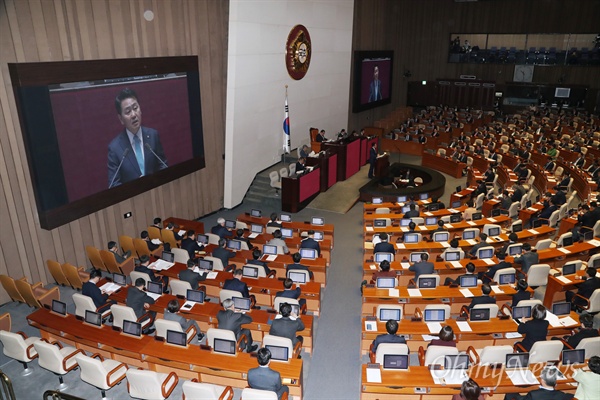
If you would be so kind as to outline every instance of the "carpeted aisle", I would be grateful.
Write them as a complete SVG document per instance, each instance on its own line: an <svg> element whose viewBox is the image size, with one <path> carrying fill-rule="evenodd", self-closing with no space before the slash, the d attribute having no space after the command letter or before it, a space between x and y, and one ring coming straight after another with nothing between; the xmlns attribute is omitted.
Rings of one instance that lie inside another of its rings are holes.
<svg viewBox="0 0 600 400"><path fill-rule="evenodd" d="M318 195L306 208L328 211L344 214L348 212L355 204L359 197L359 189L369 181L368 176L369 165L365 165L354 175L348 179L335 184L325 192Z"/></svg>

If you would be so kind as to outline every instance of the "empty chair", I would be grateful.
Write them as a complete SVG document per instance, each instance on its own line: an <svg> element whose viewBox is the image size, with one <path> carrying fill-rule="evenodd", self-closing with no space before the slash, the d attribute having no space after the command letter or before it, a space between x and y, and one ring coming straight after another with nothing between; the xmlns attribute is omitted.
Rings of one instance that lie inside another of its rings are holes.
<svg viewBox="0 0 600 400"><path fill-rule="evenodd" d="M474 239L479 237L480 233L480 230L477 228L466 228L462 233L462 239L465 240L466 235L468 238L471 234L471 232L473 233L473 237Z"/></svg>
<svg viewBox="0 0 600 400"><path fill-rule="evenodd" d="M0 331L6 331L10 332L11 330L11 317L10 313L5 313L1 315L0 316Z"/></svg>
<svg viewBox="0 0 600 400"><path fill-rule="evenodd" d="M75 311L75 315L82 318L85 318L85 312L88 310L94 312L98 312L98 311L91 297L84 295L80 293L74 293L72 297L76 308ZM108 317L111 313L110 309L106 309L102 314L102 318Z"/></svg>
<svg viewBox="0 0 600 400"><path fill-rule="evenodd" d="M281 183L279 179L279 175L277 171L273 171L269 173L270 183L271 187L276 189L276 195L278 195L281 188Z"/></svg>
<svg viewBox="0 0 600 400"><path fill-rule="evenodd" d="M289 176L293 176L296 172L296 164L294 163L290 163L289 166Z"/></svg>
<svg viewBox="0 0 600 400"><path fill-rule="evenodd" d="M409 354L409 349L407 344L399 343L382 343L377 346L376 352L370 354L372 364L373 363L377 363L383 366L384 356L389 354L394 355L405 355Z"/></svg>
<svg viewBox="0 0 600 400"><path fill-rule="evenodd" d="M526 300L522 300L518 302L517 307L532 307L532 308L536 305L542 305L542 301L537 299L530 299Z"/></svg>
<svg viewBox="0 0 600 400"><path fill-rule="evenodd" d="M243 298L243 296L241 292L232 290L225 289L221 289L219 293L219 297L221 304L224 300L228 299L232 299L234 297L238 297Z"/></svg>
<svg viewBox="0 0 600 400"><path fill-rule="evenodd" d="M106 359L97 352L91 356L87 356L83 354L79 354L75 357L77 362L81 369L81 379L85 382L100 389L101 391L102 399L106 399L106 390L110 389L119 383L125 378L128 368L125 363L110 359Z"/></svg>
<svg viewBox="0 0 600 400"><path fill-rule="evenodd" d="M272 391L262 390L250 388L243 388L240 400L278 400L277 393ZM284 392L280 400L288 400L288 393Z"/></svg>
<svg viewBox="0 0 600 400"><path fill-rule="evenodd" d="M78 366L76 358L77 354L85 354L83 350L68 346L64 346L59 342L48 343L45 339L41 339L33 343L33 345L38 354L39 366L52 372L57 375L58 375L60 384L58 390L61 391L66 389L67 387L63 380L63 376Z"/></svg>
<svg viewBox="0 0 600 400"><path fill-rule="evenodd" d="M409 219L417 225L424 225L425 223L425 221L423 217L413 217Z"/></svg>
<svg viewBox="0 0 600 400"><path fill-rule="evenodd" d="M600 289L596 289L592 294L588 300L586 298L576 293L573 297L583 300L588 306L581 307L588 313L593 314L600 312Z"/></svg>
<svg viewBox="0 0 600 400"><path fill-rule="evenodd" d="M183 400L194 400L198 399L207 400L233 400L234 392L231 386L221 386L208 383L198 382L196 378L189 381L185 381L182 386L183 392Z"/></svg>
<svg viewBox="0 0 600 400"><path fill-rule="evenodd" d="M378 321L379 320L385 322L388 320L386 319L381 320L380 318L382 309L389 310L398 310L399 312L398 321L401 321L403 317L404 313L403 312L403 305L391 304L381 304L376 307L375 311L375 315Z"/></svg>
<svg viewBox="0 0 600 400"><path fill-rule="evenodd" d="M550 269L550 265L546 264L533 264L529 269L527 275L527 281L528 285L532 287L545 286L547 283Z"/></svg>
<svg viewBox="0 0 600 400"><path fill-rule="evenodd" d="M388 207L379 207L375 209L375 214L389 214L390 212L390 208Z"/></svg>
<svg viewBox="0 0 600 400"><path fill-rule="evenodd" d="M166 338L168 330L179 332L184 332L179 322L175 321L167 320L159 318L155 320L156 336ZM190 326L186 331L187 343L189 344L194 338L198 333L196 328L194 325L190 325Z"/></svg>
<svg viewBox="0 0 600 400"><path fill-rule="evenodd" d="M506 359L506 355L513 353L513 347L509 345L495 345L491 346L487 346L480 350L476 350L471 346L469 346L468 352L471 358L475 360L474 364L481 365L500 364L504 364Z"/></svg>
<svg viewBox="0 0 600 400"><path fill-rule="evenodd" d="M135 284L135 281L139 278L145 279L144 280L145 282L145 286L147 286L148 282L151 282L151 278L150 277L147 273L136 271L132 271L130 274L130 279L132 284Z"/></svg>
<svg viewBox="0 0 600 400"><path fill-rule="evenodd" d="M19 292L13 278L6 275L0 275L0 282L7 293L10 297L12 301L16 301L22 303L27 303L23 297ZM24 276L21 280L27 280Z"/></svg>
<svg viewBox="0 0 600 400"><path fill-rule="evenodd" d="M552 241L551 239L542 239L537 242L535 246L535 249L539 251L539 250L546 249L550 248Z"/></svg>
<svg viewBox="0 0 600 400"><path fill-rule="evenodd" d="M281 167L279 171L280 178L288 177L288 169L284 167Z"/></svg>
<svg viewBox="0 0 600 400"><path fill-rule="evenodd" d="M215 338L227 340L237 342L236 352L242 352L243 350L242 344L247 340L246 335L242 334L239 339L236 339L236 335L233 331L225 329L209 328L206 333L207 341L206 343L212 348L214 348L214 342Z"/></svg>
<svg viewBox="0 0 600 400"><path fill-rule="evenodd" d="M563 349L563 345L562 341L558 340L546 340L544 341L539 341L534 343L529 352L529 363L541 363L551 361L560 361L561 353ZM517 342L516 348L521 349L522 352L526 350Z"/></svg>
<svg viewBox="0 0 600 400"><path fill-rule="evenodd" d="M560 236L556 244L557 247L563 247L564 245L565 240L570 239L572 240L573 236L572 232L566 232Z"/></svg>
<svg viewBox="0 0 600 400"><path fill-rule="evenodd" d="M475 208L479 210L481 209L484 201L485 195L484 193L480 193L476 198L475 203Z"/></svg>
<svg viewBox="0 0 600 400"><path fill-rule="evenodd" d="M425 306L424 311L426 310L435 309L440 309L444 310L444 313L445 319L449 319L451 316L451 309L450 305L446 304L429 304Z"/></svg>
<svg viewBox="0 0 600 400"><path fill-rule="evenodd" d="M86 254L91 263L94 268L103 271L108 271L108 270L104 263L102 259L99 251L96 247L92 246L86 246L85 251L86 249Z"/></svg>
<svg viewBox="0 0 600 400"><path fill-rule="evenodd" d="M437 287L439 286L440 280L440 276L436 274L421 274L418 279L416 283L417 287L419 287L420 288L424 279L434 278L435 279L434 286L431 288Z"/></svg>
<svg viewBox="0 0 600 400"><path fill-rule="evenodd" d="M204 259L208 261L212 261L213 271L223 271L225 266L223 266L221 259L214 257L209 256L205 256Z"/></svg>
<svg viewBox="0 0 600 400"><path fill-rule="evenodd" d="M117 273L125 275L129 275L131 271L133 271L135 267L134 262L134 257L129 257L125 259L122 263L118 263L115 257L115 254L110 251L106 250L100 250L99 252L103 262L108 272L113 273Z"/></svg>
<svg viewBox="0 0 600 400"><path fill-rule="evenodd" d="M301 352L302 344L299 340L294 347L291 339L284 337L267 334L263 336L262 345L263 347L270 346L275 346L284 347L288 349L288 360L292 358L298 358Z"/></svg>
<svg viewBox="0 0 600 400"><path fill-rule="evenodd" d="M86 272L83 267L76 267L69 263L65 263L61 265L63 271L70 283L71 287L77 290L81 290L83 284L89 280L89 273Z"/></svg>
<svg viewBox="0 0 600 400"><path fill-rule="evenodd" d="M131 397L150 400L161 399L165 399L171 395L179 380L178 376L173 372L168 374L139 369L128 369L126 373L128 390Z"/></svg>
<svg viewBox="0 0 600 400"><path fill-rule="evenodd" d="M560 206L559 211L559 219L563 219L567 214L568 208L568 202Z"/></svg>
<svg viewBox="0 0 600 400"><path fill-rule="evenodd" d="M142 329L149 327L152 322L152 320L149 314L144 314L138 319L135 314L134 310L130 307L122 305L113 304L110 309L113 316L113 326L123 329L123 321L128 320L128 321L141 322L142 324Z"/></svg>
<svg viewBox="0 0 600 400"><path fill-rule="evenodd" d="M267 277L267 275L265 269L263 265L253 264L246 264L242 267L245 267L256 268L258 272L258 278L262 278ZM274 277L276 274L276 272L277 271L273 270L269 272L269 277Z"/></svg>
<svg viewBox="0 0 600 400"><path fill-rule="evenodd" d="M36 308L42 308L46 305L49 309L52 304L52 300L60 300L60 293L58 287L54 287L50 289L46 289L42 286L42 282L33 285L25 280L16 280L15 284L22 297L29 306Z"/></svg>
<svg viewBox="0 0 600 400"><path fill-rule="evenodd" d="M181 296L186 297L187 295L187 290L191 290L192 288L190 283L189 282L177 279L171 279L169 280L170 292L171 294L177 296Z"/></svg>
<svg viewBox="0 0 600 400"><path fill-rule="evenodd" d="M448 241L448 238L450 238L450 235L448 231L440 231L438 232L434 232L432 236L433 241L436 242L444 242Z"/></svg>
<svg viewBox="0 0 600 400"><path fill-rule="evenodd" d="M174 248L172 246L171 251L174 255L174 261L178 263L181 263L186 264L190 257L189 258L189 254L186 249Z"/></svg>
<svg viewBox="0 0 600 400"><path fill-rule="evenodd" d="M498 235L502 233L500 225L492 224L485 224L483 228L483 231L486 235L491 236L496 236L490 234L490 231L495 230L497 230L498 234Z"/></svg>
<svg viewBox="0 0 600 400"><path fill-rule="evenodd" d="M70 284L62 269L61 265L57 261L51 260L47 260L46 262L49 270L56 283L63 286L70 286Z"/></svg>
<svg viewBox="0 0 600 400"><path fill-rule="evenodd" d="M522 220L518 219L511 223L510 230L511 232L515 232L514 231L515 226L521 226L522 228Z"/></svg>
<svg viewBox="0 0 600 400"><path fill-rule="evenodd" d="M32 373L32 369L28 368L27 363L38 357L37 352L33 345L36 341L42 340L38 337L27 337L23 332L15 333L6 330L2 330L0 333L0 340L3 344L3 351L6 356L22 363L24 367L24 369L21 375L26 376Z"/></svg>

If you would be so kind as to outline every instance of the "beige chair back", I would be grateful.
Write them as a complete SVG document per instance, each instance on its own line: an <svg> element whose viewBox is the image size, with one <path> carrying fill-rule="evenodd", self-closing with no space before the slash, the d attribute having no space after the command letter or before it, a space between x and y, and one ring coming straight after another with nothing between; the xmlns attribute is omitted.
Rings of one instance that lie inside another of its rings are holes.
<svg viewBox="0 0 600 400"><path fill-rule="evenodd" d="M103 271L108 271L107 267L105 266L100 254L99 250L96 247L92 246L86 246L86 253L91 263L94 268Z"/></svg>
<svg viewBox="0 0 600 400"><path fill-rule="evenodd" d="M50 272L56 283L60 285L66 286L70 286L70 284L62 269L61 265L57 261L51 260L47 260L47 265Z"/></svg>
<svg viewBox="0 0 600 400"><path fill-rule="evenodd" d="M27 303L23 297L19 292L13 278L6 275L0 275L0 282L5 290L9 295L12 301L17 301L23 303Z"/></svg>

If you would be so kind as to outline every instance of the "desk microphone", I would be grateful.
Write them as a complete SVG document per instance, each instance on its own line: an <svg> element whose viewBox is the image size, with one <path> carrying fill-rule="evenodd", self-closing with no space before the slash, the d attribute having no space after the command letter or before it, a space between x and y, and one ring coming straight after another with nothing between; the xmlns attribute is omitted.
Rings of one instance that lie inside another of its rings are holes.
<svg viewBox="0 0 600 400"><path fill-rule="evenodd" d="M128 154L130 150L130 148L126 148L124 152L123 153L121 160L115 173L113 177L109 186L109 188L112 188L117 175L123 163L125 158Z"/></svg>
<svg viewBox="0 0 600 400"><path fill-rule="evenodd" d="M165 168L168 168L168 166L154 151L149 144L149 143L146 142L144 146L160 161Z"/></svg>

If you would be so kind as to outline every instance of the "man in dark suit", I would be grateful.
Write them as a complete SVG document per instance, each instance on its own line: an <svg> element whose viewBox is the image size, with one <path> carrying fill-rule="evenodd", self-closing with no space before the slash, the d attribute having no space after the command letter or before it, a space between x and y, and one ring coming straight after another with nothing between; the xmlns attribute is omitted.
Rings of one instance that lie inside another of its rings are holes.
<svg viewBox="0 0 600 400"><path fill-rule="evenodd" d="M291 256L294 262L293 264L288 264L286 267L286 275L291 270L301 270L308 271L310 279L314 281L314 275L312 271L306 266L303 265L299 263L301 261L301 257L300 253L295 253Z"/></svg>
<svg viewBox="0 0 600 400"><path fill-rule="evenodd" d="M316 135L315 140L317 142L322 142L326 140L325 137L325 130L322 130Z"/></svg>
<svg viewBox="0 0 600 400"><path fill-rule="evenodd" d="M379 344L386 343L396 343L405 344L406 342L405 337L401 335L397 335L398 327L398 322L391 319L386 322L386 328L387 334L381 334L376 337L372 344L372 352L375 353L377 349Z"/></svg>
<svg viewBox="0 0 600 400"><path fill-rule="evenodd" d="M145 230L141 232L140 236L146 243L150 252L152 252L158 249L161 246L158 244L156 244L152 242L147 231Z"/></svg>
<svg viewBox="0 0 600 400"><path fill-rule="evenodd" d="M108 146L108 180L109 188L152 174L159 170L167 168L167 162L158 132L154 129L142 126L142 114L137 95L133 90L126 88L119 93L115 100L115 104L118 117L125 129L114 138Z"/></svg>
<svg viewBox="0 0 600 400"><path fill-rule="evenodd" d="M495 298L490 296L491 290L491 286L487 284L483 284L481 287L482 292L482 296L473 297L471 302L468 307L469 311L470 310L476 305L483 304L496 304L496 302Z"/></svg>
<svg viewBox="0 0 600 400"><path fill-rule="evenodd" d="M476 258L478 250L483 247L489 246L489 245L486 241L488 237L486 233L482 232L480 232L479 237L479 242L473 246L469 252L469 255Z"/></svg>
<svg viewBox="0 0 600 400"><path fill-rule="evenodd" d="M480 279L482 279L483 283L491 283L496 273L501 270L508 268L512 268L512 264L505 261L506 252L502 251L495 256L500 260L498 264L492 266L486 271L481 275Z"/></svg>
<svg viewBox="0 0 600 400"><path fill-rule="evenodd" d="M319 257L321 255L321 251L319 242L314 239L314 230L310 230L307 232L308 236L301 241L300 248L315 249Z"/></svg>
<svg viewBox="0 0 600 400"><path fill-rule="evenodd" d="M544 166L543 169L550 172L554 170L555 164L552 158L549 158L547 162Z"/></svg>
<svg viewBox="0 0 600 400"><path fill-rule="evenodd" d="M370 163L368 174L368 178L371 179L374 177L374 172L376 164L377 156L377 144L378 143L374 142L373 143L370 150L369 161L369 165Z"/></svg>
<svg viewBox="0 0 600 400"><path fill-rule="evenodd" d="M381 242L377 243L374 248L373 253L390 253L395 254L396 252L394 245L388 242L388 237L387 233L384 232L378 235L381 240Z"/></svg>
<svg viewBox="0 0 600 400"><path fill-rule="evenodd" d="M593 228L595 224L600 218L600 209L597 205L597 201L591 201L589 205L585 204L582 205L578 216L578 225L572 229L573 237L573 241L575 242L579 241L581 233L581 229L584 227L588 228L588 230ZM586 231L584 228L584 232Z"/></svg>
<svg viewBox="0 0 600 400"><path fill-rule="evenodd" d="M495 178L495 174L491 166L490 165L484 174L484 182L487 183L491 183L493 182Z"/></svg>
<svg viewBox="0 0 600 400"><path fill-rule="evenodd" d="M582 154L574 161L576 162L573 163L576 167L581 168L584 166L585 162L585 156L586 155Z"/></svg>
<svg viewBox="0 0 600 400"><path fill-rule="evenodd" d="M242 273L242 269L236 269L233 273L233 278L226 280L223 285L223 289L237 291L241 293L244 298L250 298L249 289L246 283L241 281L243 275Z"/></svg>
<svg viewBox="0 0 600 400"><path fill-rule="evenodd" d="M298 300L299 304L302 308L306 303L306 299L300 298L301 294L301 289L299 285L294 289L292 289L294 283L290 278L286 278L283 283L284 290L277 292L275 297L282 297L294 299Z"/></svg>
<svg viewBox="0 0 600 400"><path fill-rule="evenodd" d="M161 283L163 286L163 292L166 293L168 285L169 278L165 276L156 276L153 271L149 268L150 260L148 256L144 255L139 257L140 264L134 268L135 271L144 273L148 274L152 282Z"/></svg>
<svg viewBox="0 0 600 400"><path fill-rule="evenodd" d="M304 157L300 157L297 162L296 161L295 168L296 174L300 175L301 174L305 171L306 167L305 165L306 161L306 160Z"/></svg>
<svg viewBox="0 0 600 400"><path fill-rule="evenodd" d="M180 306L178 300L174 299L169 302L164 313L164 319L167 320L177 322L185 333L188 330L190 326L194 326L196 330L197 334L198 341L201 341L205 335L201 331L199 326L193 318L188 320L178 313Z"/></svg>
<svg viewBox="0 0 600 400"><path fill-rule="evenodd" d="M545 366L541 373L540 378L541 384L539 389L532 390L527 393L527 395L511 394L506 394L504 400L565 400L572 399L575 395L565 393L559 390L555 390L556 382L558 378L558 369L554 366Z"/></svg>
<svg viewBox="0 0 600 400"><path fill-rule="evenodd" d="M82 290L82 294L91 297L97 310L97 312L101 313L107 310L111 305L116 304L116 301L108 300L109 294L101 290L97 285L97 284L101 278L101 270L93 269L90 273L89 281L83 283Z"/></svg>
<svg viewBox="0 0 600 400"><path fill-rule="evenodd" d="M220 259L222 263L225 270L230 270L229 264L229 260L235 256L235 252L229 250L225 248L227 243L226 239L219 239L218 246L213 250L212 255L214 257Z"/></svg>
<svg viewBox="0 0 600 400"><path fill-rule="evenodd" d="M369 91L370 89L368 102L372 102L377 101L382 99L381 86L381 82L379 79L379 69L377 65L375 65L373 71L373 80L371 81Z"/></svg>
<svg viewBox="0 0 600 400"><path fill-rule="evenodd" d="M303 336L296 336L296 333L304 330L305 326L299 316L292 312L292 306L288 303L282 303L280 307L280 314L272 322L269 334L271 335L288 338L291 340L294 346L299 342L303 343Z"/></svg>
<svg viewBox="0 0 600 400"><path fill-rule="evenodd" d="M181 248L187 251L189 255L190 259L194 260L196 251L202 251L204 248L204 246L199 245L196 239L196 234L194 230L188 230L186 238L182 240L181 244Z"/></svg>
<svg viewBox="0 0 600 400"><path fill-rule="evenodd" d="M453 284L459 285L460 283L461 277L466 276L473 276L475 271L475 266L472 262L468 262L465 268L466 273L458 276L456 279L450 278L452 277L447 277L444 282L444 285L447 286Z"/></svg>
<svg viewBox="0 0 600 400"><path fill-rule="evenodd" d="M561 188L563 190L567 190L568 185L571 179L570 174L568 171L565 171L561 181L556 185L557 188Z"/></svg>
<svg viewBox="0 0 600 400"><path fill-rule="evenodd" d="M157 312L152 311L148 311L149 306L155 303L154 299L146 294L144 290L145 282L143 278L137 278L133 287L129 287L126 299L126 305L133 309L137 319L141 318L145 313L149 314L152 321L154 321ZM147 334L153 333L154 329L143 332Z"/></svg>
<svg viewBox="0 0 600 400"><path fill-rule="evenodd" d="M557 185L556 190L556 191L552 197L551 196L551 201L558 206L560 206L566 203L567 197L566 199L566 194L563 187L562 186L558 187Z"/></svg>
<svg viewBox="0 0 600 400"><path fill-rule="evenodd" d="M115 241L110 241L107 246L109 251L113 253L116 261L119 264L123 263L128 258L132 255L130 251L128 251L122 254L124 255L119 254L117 244Z"/></svg>
<svg viewBox="0 0 600 400"><path fill-rule="evenodd" d="M252 388L262 390L266 390L274 392L277 394L279 400L281 400L284 393L289 393L289 388L282 384L280 373L274 370L269 367L271 356L271 352L266 348L261 348L257 353L257 358L259 367L255 368L249 370L247 375L248 385Z"/></svg>
<svg viewBox="0 0 600 400"><path fill-rule="evenodd" d="M259 260L262 256L262 252L258 249L254 249L252 253L253 259L254 260L249 260L248 259L247 264L252 265L259 265L263 267L266 275L268 275L271 273L271 269L268 266L266 262Z"/></svg>
<svg viewBox="0 0 600 400"><path fill-rule="evenodd" d="M420 275L425 274L432 274L434 271L434 264L428 261L428 257L429 257L427 253L421 253L421 261L416 263L409 267L409 271L414 272L415 276L414 281L417 282Z"/></svg>
<svg viewBox="0 0 600 400"><path fill-rule="evenodd" d="M225 238L229 238L233 236L233 234L230 229L226 228L225 225L225 219L221 217L220 216L217 220L217 225L211 228L211 233L218 235L221 239Z"/></svg>
<svg viewBox="0 0 600 400"><path fill-rule="evenodd" d="M535 264L539 263L539 256L536 250L532 248L529 243L524 243L522 247L523 252L521 256L514 259L514 264L521 264L521 271L526 274L527 274L530 267Z"/></svg>
<svg viewBox="0 0 600 400"><path fill-rule="evenodd" d="M590 314L582 314L579 319L581 324L580 329L572 335L568 336L564 336L563 339L570 347L564 346L564 350L575 349L583 339L588 338L598 337L599 333L598 330L593 328L593 316Z"/></svg>
<svg viewBox="0 0 600 400"><path fill-rule="evenodd" d="M193 271L196 265L193 259L189 259L187 263L187 269L181 271L178 276L180 280L188 282L193 290L198 290L199 286L199 282L206 280L206 275L207 277L208 272L204 272L201 274ZM202 290L205 292L207 290Z"/></svg>
<svg viewBox="0 0 600 400"><path fill-rule="evenodd" d="M409 206L409 211L404 214L402 218L405 219L409 219L415 217L419 217L419 212L416 208L416 205L413 203L412 202Z"/></svg>
<svg viewBox="0 0 600 400"><path fill-rule="evenodd" d="M592 265L586 269L586 279L578 285L578 289L577 294L582 297L589 299L594 291L600 288L600 279L597 275L596 269ZM566 295L566 301L570 302L574 305L581 306L585 306L586 302L582 299L578 297L576 297L572 291L567 291L565 295Z"/></svg>
<svg viewBox="0 0 600 400"><path fill-rule="evenodd" d="M253 341L250 329L242 328L241 326L252 322L252 318L248 315L236 311L234 307L234 303L232 299L227 299L223 301L223 310L218 311L217 315L218 327L220 329L226 329L232 331L238 340L243 335L245 335L247 339L246 346L246 350L249 354L258 348L258 345L252 345Z"/></svg>

